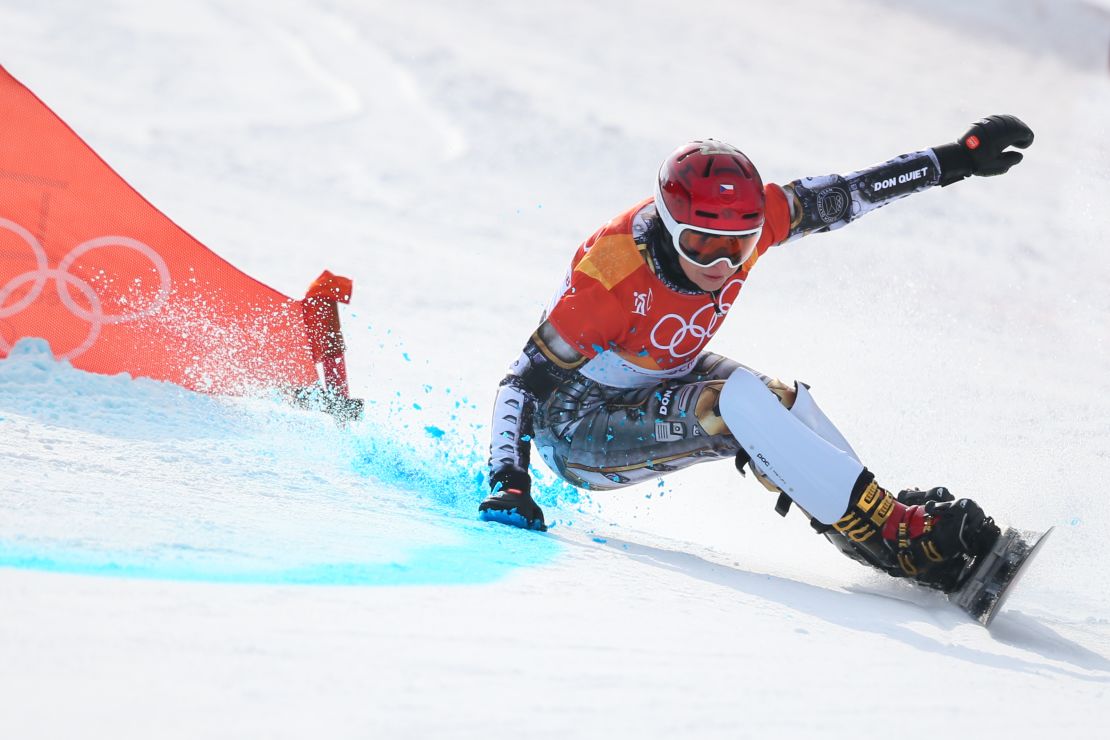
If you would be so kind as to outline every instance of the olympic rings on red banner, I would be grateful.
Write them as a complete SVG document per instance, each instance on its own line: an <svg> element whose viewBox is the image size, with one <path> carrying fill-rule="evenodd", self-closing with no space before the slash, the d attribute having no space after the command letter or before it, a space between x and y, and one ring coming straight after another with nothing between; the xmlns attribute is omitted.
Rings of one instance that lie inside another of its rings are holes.
<svg viewBox="0 0 1110 740"><path fill-rule="evenodd" d="M0 319L10 318L24 311L40 298L48 282L52 281L63 306L76 317L89 323L89 332L83 343L58 358L71 360L88 351L96 342L103 326L131 322L157 313L168 302L172 282L167 263L152 247L138 240L123 236L102 236L83 242L75 247L61 259L56 268L50 268L46 251L35 236L16 222L0 217L0 229L12 232L29 247L35 268L16 275L0 287ZM70 269L78 259L91 251L111 247L120 247L137 251L149 260L158 276L159 284L157 292L149 304L143 308L121 313L105 313L101 298L87 281L70 273ZM24 296L9 306L4 305L13 294L28 283L32 286ZM80 306L74 299L72 289L80 293L88 304L87 308ZM0 352L7 353L12 347L0 333Z"/></svg>

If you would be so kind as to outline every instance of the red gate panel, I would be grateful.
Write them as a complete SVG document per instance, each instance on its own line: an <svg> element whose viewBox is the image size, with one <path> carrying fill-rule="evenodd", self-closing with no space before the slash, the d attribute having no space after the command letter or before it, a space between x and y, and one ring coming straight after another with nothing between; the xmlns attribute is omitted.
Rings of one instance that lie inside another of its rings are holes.
<svg viewBox="0 0 1110 740"><path fill-rule="evenodd" d="M346 397L346 379L335 303L349 300L351 281L326 273L316 280L305 300L294 300L242 273L189 235L137 193L39 99L0 67L0 358L5 357L19 337L41 337L48 340L55 355L86 371L110 374L122 372L173 382L201 392L241 394L264 388L302 389L318 382L317 362L326 366L332 392Z"/></svg>

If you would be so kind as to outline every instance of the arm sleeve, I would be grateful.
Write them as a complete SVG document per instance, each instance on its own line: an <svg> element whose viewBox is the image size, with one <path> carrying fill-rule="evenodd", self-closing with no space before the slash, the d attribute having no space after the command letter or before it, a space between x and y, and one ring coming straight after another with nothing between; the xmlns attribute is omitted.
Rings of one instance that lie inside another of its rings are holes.
<svg viewBox="0 0 1110 740"><path fill-rule="evenodd" d="M942 183L943 175L941 165L934 150L930 149L902 155L877 165L844 175L835 174L796 180L783 187L790 211L790 226L785 241L840 228L866 214L912 193L919 192Z"/></svg>
<svg viewBox="0 0 1110 740"><path fill-rule="evenodd" d="M542 321L501 383L495 402L491 431L490 484L492 488L516 488L523 491L531 489L528 469L534 415L537 405L546 401L557 387L572 377L577 369L621 339L626 328L616 297L610 291L611 271L603 256L596 255L578 260Z"/></svg>
<svg viewBox="0 0 1110 740"><path fill-rule="evenodd" d="M534 433L533 418L537 405L547 400L555 388L571 377L587 358L573 349L555 330L546 319L529 340L520 356L511 366L509 372L501 382L494 404L489 463L491 488L514 489L530 492L530 477L527 472L530 460L530 441Z"/></svg>

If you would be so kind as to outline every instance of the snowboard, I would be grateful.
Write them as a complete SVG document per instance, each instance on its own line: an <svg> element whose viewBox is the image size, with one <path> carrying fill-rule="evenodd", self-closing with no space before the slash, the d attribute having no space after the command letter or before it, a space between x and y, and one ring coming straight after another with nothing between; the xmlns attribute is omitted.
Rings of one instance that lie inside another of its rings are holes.
<svg viewBox="0 0 1110 740"><path fill-rule="evenodd" d="M1051 527L1047 531L1039 532L1008 528L1000 535L990 551L977 560L971 572L957 590L949 594L949 600L985 627L989 626L1055 528Z"/></svg>

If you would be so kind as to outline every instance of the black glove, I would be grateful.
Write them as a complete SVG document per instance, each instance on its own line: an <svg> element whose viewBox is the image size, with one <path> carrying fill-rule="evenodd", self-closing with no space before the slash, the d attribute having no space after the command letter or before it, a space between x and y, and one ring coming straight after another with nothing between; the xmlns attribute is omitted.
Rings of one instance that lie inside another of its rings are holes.
<svg viewBox="0 0 1110 740"><path fill-rule="evenodd" d="M975 122L957 142L933 147L941 169L941 185L946 186L972 175L991 176L1003 174L1022 160L1023 155L1015 151L1005 151L1012 146L1025 149L1033 143L1034 135L1031 129L1016 116L1007 115L992 115Z"/></svg>
<svg viewBox="0 0 1110 740"><path fill-rule="evenodd" d="M535 503L530 494L513 490L509 490L492 494L479 505L480 517L486 521L494 521L533 530L546 531L543 513L539 506Z"/></svg>
<svg viewBox="0 0 1110 740"><path fill-rule="evenodd" d="M494 521L533 530L546 531L543 512L530 495L531 480L528 472L514 466L508 466L496 472L490 477L493 490L488 498L479 505L479 516L486 521Z"/></svg>

